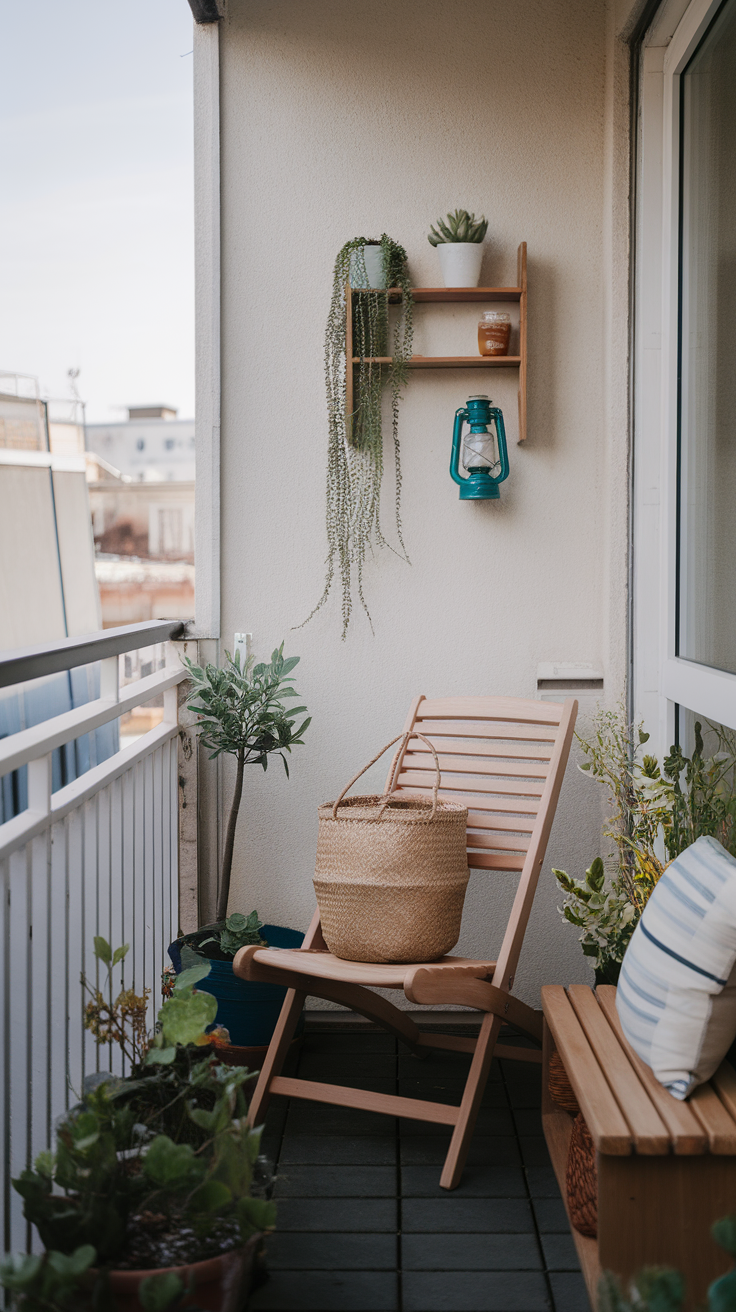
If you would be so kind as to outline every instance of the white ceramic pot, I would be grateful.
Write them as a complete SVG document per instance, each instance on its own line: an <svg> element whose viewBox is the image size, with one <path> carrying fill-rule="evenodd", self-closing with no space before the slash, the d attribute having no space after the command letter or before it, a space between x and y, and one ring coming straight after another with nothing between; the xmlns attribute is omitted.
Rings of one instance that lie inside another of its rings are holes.
<svg viewBox="0 0 736 1312"><path fill-rule="evenodd" d="M483 252L483 243L461 242L463 243L443 243L437 246L445 287L475 287L479 284Z"/></svg>
<svg viewBox="0 0 736 1312"><path fill-rule="evenodd" d="M375 289L381 289L386 287L386 281L383 268L383 253L380 245L364 245L363 252L367 281L358 266L357 251L351 255L350 266L350 282L352 287L367 287Z"/></svg>

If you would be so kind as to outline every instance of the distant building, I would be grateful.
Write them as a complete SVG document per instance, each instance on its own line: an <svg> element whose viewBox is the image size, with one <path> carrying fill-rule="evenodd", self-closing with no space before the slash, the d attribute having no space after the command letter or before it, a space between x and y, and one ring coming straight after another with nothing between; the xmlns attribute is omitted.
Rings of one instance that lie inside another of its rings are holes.
<svg viewBox="0 0 736 1312"><path fill-rule="evenodd" d="M97 479L90 479L90 463L99 458L88 455L89 493L96 553L162 560L173 560L194 563L194 483L171 480L164 482L116 480L96 464Z"/></svg>
<svg viewBox="0 0 736 1312"><path fill-rule="evenodd" d="M87 424L87 450L99 455L111 465L136 481L166 482L171 481L192 482L195 476L194 433L194 419L178 420L176 410L170 407L154 405L128 408L128 420L104 424Z"/></svg>

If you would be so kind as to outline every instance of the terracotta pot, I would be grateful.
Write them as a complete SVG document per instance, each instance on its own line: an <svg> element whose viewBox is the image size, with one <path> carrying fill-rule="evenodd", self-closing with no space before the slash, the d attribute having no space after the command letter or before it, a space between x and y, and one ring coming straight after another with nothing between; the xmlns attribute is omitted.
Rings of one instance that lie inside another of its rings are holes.
<svg viewBox="0 0 736 1312"><path fill-rule="evenodd" d="M262 1046L247 1046L229 1045L213 1041L211 1045L219 1061L229 1066L246 1067L253 1072L254 1078L259 1072L268 1051L268 1045ZM293 1051L301 1045L301 1036L292 1039L289 1051ZM249 1084L246 1089L246 1097L250 1096L250 1090L254 1087Z"/></svg>
<svg viewBox="0 0 736 1312"><path fill-rule="evenodd" d="M210 1312L238 1312L246 1303L251 1286L255 1257L263 1236L258 1234L251 1237L243 1248L232 1250L221 1255L188 1265L152 1270L112 1270L109 1274L110 1289L117 1312L142 1312L138 1291L143 1279L172 1272L181 1278L185 1286L192 1277L195 1292L180 1305L184 1308L196 1306Z"/></svg>

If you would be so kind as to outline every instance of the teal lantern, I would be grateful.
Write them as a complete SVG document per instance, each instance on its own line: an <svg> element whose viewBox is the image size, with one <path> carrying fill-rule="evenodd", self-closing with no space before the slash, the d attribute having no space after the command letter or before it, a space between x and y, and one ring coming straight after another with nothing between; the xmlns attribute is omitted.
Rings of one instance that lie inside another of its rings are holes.
<svg viewBox="0 0 736 1312"><path fill-rule="evenodd" d="M450 471L451 477L460 487L460 500L500 499L499 484L508 477L509 467L504 423L501 409L492 406L487 395L476 395L469 398L465 407L459 408L455 415ZM469 430L463 435L463 424L469 424ZM466 472L464 476L460 472L460 463Z"/></svg>

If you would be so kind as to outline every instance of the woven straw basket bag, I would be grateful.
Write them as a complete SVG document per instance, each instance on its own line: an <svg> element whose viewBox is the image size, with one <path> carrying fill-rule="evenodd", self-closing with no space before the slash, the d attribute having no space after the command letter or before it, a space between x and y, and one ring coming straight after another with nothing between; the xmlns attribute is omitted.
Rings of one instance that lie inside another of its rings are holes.
<svg viewBox="0 0 736 1312"><path fill-rule="evenodd" d="M467 808L450 801L438 801L440 769L434 746L420 734L406 733L401 738L387 794L344 797L351 787L399 737L394 739L353 778L336 801L319 807L319 831L314 882L324 939L331 952L340 959L378 963L409 963L434 961L449 951L458 940L464 900L469 875L466 848ZM436 775L432 798L390 793L407 741L419 737L433 753Z"/></svg>

